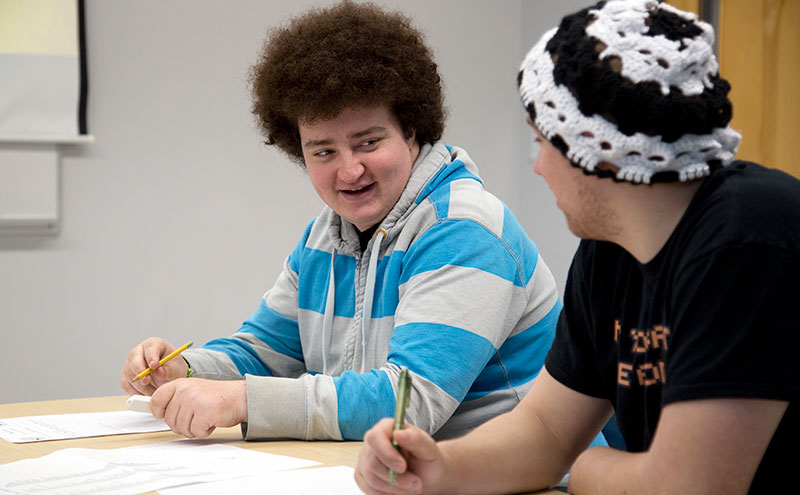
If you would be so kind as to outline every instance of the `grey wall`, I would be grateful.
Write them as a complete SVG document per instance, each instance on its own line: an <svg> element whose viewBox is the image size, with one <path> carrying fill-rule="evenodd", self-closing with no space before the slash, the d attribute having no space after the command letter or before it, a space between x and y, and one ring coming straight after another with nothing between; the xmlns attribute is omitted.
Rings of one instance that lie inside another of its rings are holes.
<svg viewBox="0 0 800 495"><path fill-rule="evenodd" d="M86 0L90 87L89 124L95 143L65 148L61 165L61 233L56 236L0 236L0 403L119 394L118 372L131 347L148 336L162 336L177 345L191 339L198 343L236 331L277 277L281 264L310 220L323 207L303 173L275 151L263 146L251 120L246 77L268 28L318 1ZM583 4L572 1L386 0L378 3L406 11L427 34L445 80L450 117L445 139L467 149L479 165L488 188L509 204L537 242L561 287L576 241L568 232L545 183L531 172L531 139L516 91L515 76L523 54L539 35L563 14Z"/></svg>

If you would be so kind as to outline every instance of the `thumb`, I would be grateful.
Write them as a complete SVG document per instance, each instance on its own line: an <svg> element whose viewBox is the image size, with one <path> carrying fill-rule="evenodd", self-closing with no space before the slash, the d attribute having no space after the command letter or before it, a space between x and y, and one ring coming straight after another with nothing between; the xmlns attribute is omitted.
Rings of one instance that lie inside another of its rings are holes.
<svg viewBox="0 0 800 495"><path fill-rule="evenodd" d="M161 358L167 354L168 354L168 349L160 346L156 347L155 346L149 348L145 350L145 358L149 368L154 370L158 368Z"/></svg>
<svg viewBox="0 0 800 495"><path fill-rule="evenodd" d="M160 361L176 349L168 342L162 339L152 339L153 341L148 343L144 348L145 361L148 365L150 369L155 370L160 367Z"/></svg>

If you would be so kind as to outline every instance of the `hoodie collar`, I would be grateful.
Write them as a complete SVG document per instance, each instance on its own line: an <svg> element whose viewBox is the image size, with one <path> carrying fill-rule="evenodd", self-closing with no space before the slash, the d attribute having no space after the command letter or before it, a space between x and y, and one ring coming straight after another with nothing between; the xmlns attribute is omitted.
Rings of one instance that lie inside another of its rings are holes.
<svg viewBox="0 0 800 495"><path fill-rule="evenodd" d="M411 175L407 184L397 202L378 226L387 232L385 243L389 241L398 233L400 229L394 229L401 219L410 213L418 202L418 197L425 191L430 191L426 187L432 179L436 178L440 169L450 163L450 152L445 144L424 144L420 149L420 153L412 168ZM331 209L326 206L319 220L328 221L328 232L331 241L337 252L344 254L352 254L360 252L360 244L356 227L348 221L343 219Z"/></svg>

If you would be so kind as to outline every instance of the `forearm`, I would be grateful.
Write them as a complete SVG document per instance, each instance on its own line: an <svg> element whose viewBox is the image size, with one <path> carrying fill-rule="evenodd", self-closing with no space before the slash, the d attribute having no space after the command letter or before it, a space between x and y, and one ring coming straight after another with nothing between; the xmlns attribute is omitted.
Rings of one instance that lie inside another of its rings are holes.
<svg viewBox="0 0 800 495"><path fill-rule="evenodd" d="M442 485L435 490L440 493L477 494L490 493L514 493L548 488L560 481L568 469L573 457L556 438L549 433L547 427L533 414L517 409L491 420L464 437L439 443L445 465Z"/></svg>
<svg viewBox="0 0 800 495"><path fill-rule="evenodd" d="M646 453L631 453L604 447L595 447L582 453L575 462L570 472L569 493L576 495L588 494L597 495L627 493L646 494L651 492L652 486L648 487L641 474L645 471L642 466Z"/></svg>
<svg viewBox="0 0 800 495"><path fill-rule="evenodd" d="M672 403L662 410L655 436L646 453L629 453L603 448L590 449L581 455L574 464L570 477L570 494L600 494L633 493L646 495L664 493L722 493L729 495L746 494L769 443L787 407L787 402L752 399L699 399Z"/></svg>
<svg viewBox="0 0 800 495"><path fill-rule="evenodd" d="M342 440L338 424L336 396L331 377L323 375L312 376L308 375L298 378L261 377L249 375L246 377L247 387L247 399L248 423L242 427L245 440L255 440L271 438L294 438L304 440Z"/></svg>
<svg viewBox="0 0 800 495"><path fill-rule="evenodd" d="M443 480L453 493L514 493L548 488L561 480L575 460L587 447L611 414L611 408L607 401L580 394L555 381L544 368L528 394L515 409L488 422L463 438L441 444L445 466Z"/></svg>

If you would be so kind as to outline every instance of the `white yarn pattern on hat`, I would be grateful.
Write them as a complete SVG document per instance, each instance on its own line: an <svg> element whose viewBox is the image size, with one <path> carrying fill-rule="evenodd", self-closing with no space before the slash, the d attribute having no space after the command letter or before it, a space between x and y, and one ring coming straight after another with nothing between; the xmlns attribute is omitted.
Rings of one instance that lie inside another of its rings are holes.
<svg viewBox="0 0 800 495"><path fill-rule="evenodd" d="M669 94L671 85L679 87L684 95L702 94L704 87L712 88L711 77L718 73L719 65L713 53L714 33L709 23L697 22L697 16L677 9L668 4L659 5L653 0L646 0L635 6L630 2L610 1L603 9L591 11L598 19L586 27L586 34L602 41L607 47L599 55L600 59L615 55L623 60L621 74L635 82L654 81L660 84L663 95ZM696 38L685 38L681 42L668 39L664 36L645 36L649 28L646 22L650 10L656 8L670 12L689 21L702 30L702 34Z"/></svg>
<svg viewBox="0 0 800 495"><path fill-rule="evenodd" d="M652 176L658 172L676 171L680 181L697 179L710 174L709 160L718 160L725 166L734 159L741 135L729 127L715 129L709 134L685 134L673 142L666 142L660 137L637 132L629 136L619 131L616 125L597 114L586 117L579 109L577 100L568 87L556 85L553 75L554 61L545 46L559 29L554 28L544 34L527 55L521 66L520 94L526 107L533 103L535 110L534 122L538 130L549 140L559 136L568 147L566 157L573 163L592 173L602 161L618 167L616 179L636 183L649 183ZM685 95L702 94L703 88L712 84L709 78L717 72L718 66L712 51L713 29L705 23L695 21L696 17L652 0L609 0L603 8L589 11L596 19L585 28L588 35L598 39L605 47L599 54L600 59L611 56L618 57L622 60L621 74L635 83L657 81L663 94L669 94L671 86L678 86ZM663 35L651 36L643 35L647 30L646 20L652 9L668 10L701 26L702 34L694 38L684 38L681 42L670 40ZM682 41L684 49L679 50Z"/></svg>

